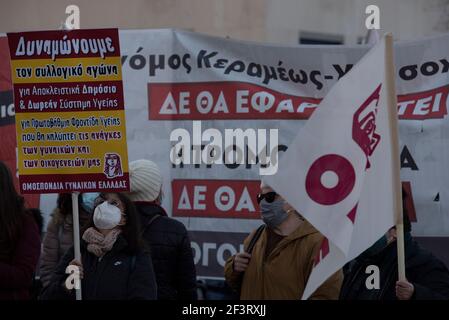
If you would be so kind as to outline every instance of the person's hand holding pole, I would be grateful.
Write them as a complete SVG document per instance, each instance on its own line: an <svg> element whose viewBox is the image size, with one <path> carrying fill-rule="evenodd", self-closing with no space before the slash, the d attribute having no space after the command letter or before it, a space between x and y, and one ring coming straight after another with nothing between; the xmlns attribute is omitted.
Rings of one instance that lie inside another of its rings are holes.
<svg viewBox="0 0 449 320"><path fill-rule="evenodd" d="M414 293L414 285L406 280L400 280L396 282L396 295L399 300L410 300L412 297Z"/></svg>

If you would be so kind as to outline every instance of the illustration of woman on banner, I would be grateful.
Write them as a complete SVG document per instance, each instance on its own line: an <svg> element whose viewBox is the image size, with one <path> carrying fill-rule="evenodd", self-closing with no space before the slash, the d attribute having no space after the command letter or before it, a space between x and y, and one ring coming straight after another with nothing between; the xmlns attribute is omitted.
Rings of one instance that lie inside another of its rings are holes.
<svg viewBox="0 0 449 320"><path fill-rule="evenodd" d="M105 159L104 172L107 177L111 179L117 177L123 176L123 172L121 162L120 156L118 154L112 153L108 153L106 154L105 155Z"/></svg>

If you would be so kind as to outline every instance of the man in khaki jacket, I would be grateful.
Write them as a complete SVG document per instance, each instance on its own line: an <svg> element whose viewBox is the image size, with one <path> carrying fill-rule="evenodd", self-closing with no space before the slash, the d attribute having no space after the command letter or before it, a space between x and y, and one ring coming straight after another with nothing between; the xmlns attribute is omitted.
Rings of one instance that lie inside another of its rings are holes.
<svg viewBox="0 0 449 320"><path fill-rule="evenodd" d="M261 208L261 214L266 226L252 232L244 241L245 252L236 254L228 259L225 265L225 277L229 285L239 293L242 300L259 299L279 299L292 300L301 298L324 237L310 224L305 220L287 203L267 185L261 184L261 192L257 199ZM338 299L343 277L342 271L339 270L320 286L309 299ZM248 248L251 242L252 249Z"/></svg>

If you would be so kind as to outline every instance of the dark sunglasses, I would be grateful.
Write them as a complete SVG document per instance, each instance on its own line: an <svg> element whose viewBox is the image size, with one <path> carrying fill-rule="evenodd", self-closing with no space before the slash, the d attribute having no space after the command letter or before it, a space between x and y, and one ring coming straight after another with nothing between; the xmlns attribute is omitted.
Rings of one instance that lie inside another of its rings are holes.
<svg viewBox="0 0 449 320"><path fill-rule="evenodd" d="M275 192L267 192L269 193L261 194L259 193L257 196L257 203L260 204L260 202L264 199L267 201L265 202L271 203L275 200L277 193Z"/></svg>

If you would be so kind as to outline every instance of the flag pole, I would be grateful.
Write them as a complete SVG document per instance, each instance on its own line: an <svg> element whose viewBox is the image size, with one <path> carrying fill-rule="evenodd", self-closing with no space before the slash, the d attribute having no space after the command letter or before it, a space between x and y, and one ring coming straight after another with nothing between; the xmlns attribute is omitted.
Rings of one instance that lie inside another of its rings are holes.
<svg viewBox="0 0 449 320"><path fill-rule="evenodd" d="M400 177L399 139L398 132L397 98L395 87L395 72L394 61L393 40L392 33L387 33L385 39L386 78L389 121L391 132L391 158L393 170L393 175L392 179L394 196L394 205L396 226L397 240L398 272L399 280L406 280L405 271L405 260L404 237L403 217L402 198L402 189Z"/></svg>
<svg viewBox="0 0 449 320"><path fill-rule="evenodd" d="M80 238L79 215L79 208L78 204L79 192L75 190L72 194L72 206L73 228L74 250L74 258L81 263L80 242ZM79 281L79 289L75 289L76 291L76 300L82 300L81 281ZM62 22L59 29L67 32L73 30L64 22Z"/></svg>
<svg viewBox="0 0 449 320"><path fill-rule="evenodd" d="M81 264L80 242L80 238L79 215L79 209L78 202L79 192L72 192L72 206L73 226L74 248L74 254L75 260L79 261ZM79 281L79 285L80 285L79 289L76 289L76 300L82 300L81 281Z"/></svg>

